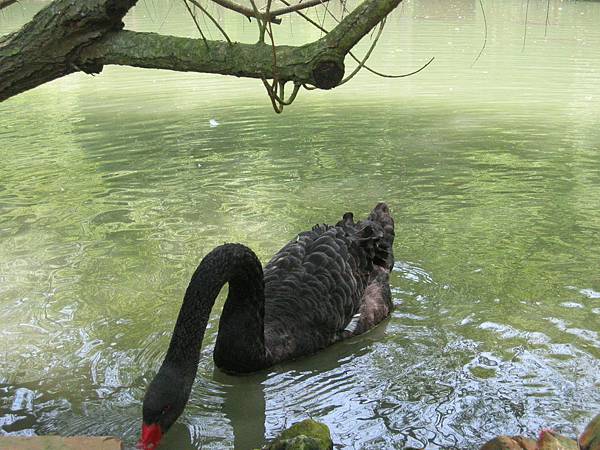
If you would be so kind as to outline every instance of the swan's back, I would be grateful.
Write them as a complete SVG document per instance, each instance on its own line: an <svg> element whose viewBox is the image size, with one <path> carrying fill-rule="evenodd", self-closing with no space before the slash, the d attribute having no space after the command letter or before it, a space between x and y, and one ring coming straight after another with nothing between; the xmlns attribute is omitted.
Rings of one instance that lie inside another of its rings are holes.
<svg viewBox="0 0 600 450"><path fill-rule="evenodd" d="M370 325L364 323L366 303L384 303L376 306L384 311L384 317L388 315L392 308L388 282L389 272L393 265L394 224L387 205L379 203L365 220L355 223L351 213L346 213L341 221L334 226L317 224L311 231L301 233L281 249L264 268L265 294L265 343L273 363L285 359L312 353L344 337L364 331L366 326L372 326L383 318L378 313L376 322ZM376 287L378 293L383 293L380 300L368 295ZM359 326L361 319L363 315L363 323Z"/></svg>

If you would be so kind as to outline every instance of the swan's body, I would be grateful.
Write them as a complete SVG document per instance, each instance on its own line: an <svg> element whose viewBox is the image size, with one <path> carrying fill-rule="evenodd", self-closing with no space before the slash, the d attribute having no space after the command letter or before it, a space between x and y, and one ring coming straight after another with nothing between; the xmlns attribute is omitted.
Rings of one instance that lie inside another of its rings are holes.
<svg viewBox="0 0 600 450"><path fill-rule="evenodd" d="M394 223L387 206L380 202L366 219L355 224L351 213L347 213L336 226L320 225L300 234L281 249L263 269L256 255L248 248L239 244L225 244L213 250L201 261L188 286L166 357L159 371L146 392L143 411L144 421L141 444L142 448L154 448L161 436L179 416L187 403L199 361L200 348L211 309L222 286L229 282L229 293L222 311L214 353L215 365L228 372L249 372L266 368L281 361L313 353L339 340L365 332L389 315L392 309L389 276L393 263Z"/></svg>

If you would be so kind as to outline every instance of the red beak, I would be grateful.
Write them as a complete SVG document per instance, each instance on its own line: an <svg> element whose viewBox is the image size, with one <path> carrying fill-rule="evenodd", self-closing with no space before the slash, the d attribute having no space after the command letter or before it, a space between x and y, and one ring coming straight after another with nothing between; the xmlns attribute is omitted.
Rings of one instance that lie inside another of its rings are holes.
<svg viewBox="0 0 600 450"><path fill-rule="evenodd" d="M144 423L142 425L141 438L136 447L141 450L154 450L157 446L162 437L163 433L159 424L156 423L148 425Z"/></svg>

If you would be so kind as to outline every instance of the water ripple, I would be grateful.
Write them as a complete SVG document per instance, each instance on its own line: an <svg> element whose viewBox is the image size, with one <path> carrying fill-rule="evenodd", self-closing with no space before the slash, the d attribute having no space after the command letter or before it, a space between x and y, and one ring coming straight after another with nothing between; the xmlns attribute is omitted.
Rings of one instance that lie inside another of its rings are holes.
<svg viewBox="0 0 600 450"><path fill-rule="evenodd" d="M202 256L223 241L248 243L264 261L299 231L324 221L335 222L349 209L361 218L379 199L390 203L396 222L396 262L391 277L394 312L382 327L313 355L246 377L231 377L214 368L212 357L223 293L211 317L190 402L178 425L167 435L167 448L254 448L297 420L313 416L329 425L339 448L472 448L496 434L536 434L543 425L573 435L600 406L600 280L597 273L600 197L598 56L600 5L596 2L564 2L552 11L550 32L541 40L544 17L529 24L530 39L523 50L521 3L513 0L488 6L490 36L486 53L471 67L481 41L481 17L471 1L407 2L390 20L371 64L384 71L401 74L435 55L436 62L418 76L387 82L364 73L334 92L303 92L283 116L274 115L259 82L215 76L106 67L100 77L72 75L1 103L0 156L0 367L0 434L116 434L131 448L138 437L143 393L164 356L187 283ZM190 36L197 32L180 1L142 2L126 18L128 28ZM12 32L42 5L24 0L1 15L0 33ZM221 17L239 40L255 41L255 29L226 14ZM294 21L292 33L281 33L282 42L301 43L320 35Z"/></svg>

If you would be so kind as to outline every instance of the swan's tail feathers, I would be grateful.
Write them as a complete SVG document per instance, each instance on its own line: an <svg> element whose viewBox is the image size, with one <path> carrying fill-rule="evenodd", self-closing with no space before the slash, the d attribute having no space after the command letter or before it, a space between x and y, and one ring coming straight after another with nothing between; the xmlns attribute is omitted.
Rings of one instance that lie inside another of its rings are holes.
<svg viewBox="0 0 600 450"><path fill-rule="evenodd" d="M366 252L366 265L368 271L372 270L372 265L374 264L384 268L388 271L392 269L394 262L393 250L394 232L394 222L388 207L385 203L378 203L365 221L354 222L353 214L349 212L344 214L342 219L335 225L343 228L349 236L351 236L352 241Z"/></svg>
<svg viewBox="0 0 600 450"><path fill-rule="evenodd" d="M395 234L394 229L394 222L387 204L380 202L374 208L367 219L368 222L372 222L381 227L382 237L375 243L375 256L374 263L386 268L387 270L391 270L394 264L393 247Z"/></svg>
<svg viewBox="0 0 600 450"><path fill-rule="evenodd" d="M321 234L332 228L330 225L324 224L317 224L312 227L312 231L320 235Z"/></svg>

